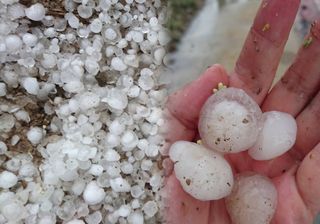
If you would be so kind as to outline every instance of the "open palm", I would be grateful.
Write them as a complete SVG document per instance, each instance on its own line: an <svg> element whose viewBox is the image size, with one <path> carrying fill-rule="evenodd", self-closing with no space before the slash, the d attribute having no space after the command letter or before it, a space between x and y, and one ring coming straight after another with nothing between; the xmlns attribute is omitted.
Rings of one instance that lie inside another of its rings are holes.
<svg viewBox="0 0 320 224"><path fill-rule="evenodd" d="M320 133L319 128L320 120L320 22L315 22L312 26L311 30L293 63L276 86L269 92L271 85L300 2L299 0L264 0L262 3L235 67L235 72L229 76L220 65L215 65L208 69L200 78L169 97L167 108L167 121L169 125L169 129L166 134L166 138L169 143L179 140L194 141L197 137L197 125L199 113L203 104L220 82L233 87L244 89L261 107L263 111L279 110L292 114L296 119L298 126L297 140L293 148L285 154L275 159L267 161L256 161L250 158L246 152L226 155L235 172L254 171L269 176L274 183L278 191L278 204L275 216L272 221L273 224L311 224L315 216L320 210L320 156ZM166 207L166 217L167 223L176 224L230 224L231 222L225 208L224 200L203 202L195 199L183 191L173 172L166 180L165 190L167 194Z"/></svg>

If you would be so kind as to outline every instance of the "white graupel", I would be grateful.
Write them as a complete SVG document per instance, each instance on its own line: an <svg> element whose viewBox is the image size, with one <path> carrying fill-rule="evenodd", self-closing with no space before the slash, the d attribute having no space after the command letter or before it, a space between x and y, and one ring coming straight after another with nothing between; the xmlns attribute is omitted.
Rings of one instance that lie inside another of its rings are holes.
<svg viewBox="0 0 320 224"><path fill-rule="evenodd" d="M226 207L231 219L233 224L265 224L270 222L275 212L277 204L277 192L275 187L271 180L261 175L253 173L246 173L248 174L243 174L236 177L235 182L233 189L231 193L226 199Z"/></svg>
<svg viewBox="0 0 320 224"><path fill-rule="evenodd" d="M213 151L207 149L203 146L191 142L183 141L178 141L171 146L169 154L171 159L174 163L174 169L176 176L184 190L195 198L203 201L220 199L230 194L233 184L233 174L230 166L226 160L219 154Z"/></svg>
<svg viewBox="0 0 320 224"><path fill-rule="evenodd" d="M199 133L205 145L212 149L227 153L235 153L246 150L253 146L257 139L260 129L260 121L262 113L258 105L242 90L234 88L228 88L219 91L213 95L207 100L200 113L199 126Z"/></svg>
<svg viewBox="0 0 320 224"><path fill-rule="evenodd" d="M269 160L279 156L283 154L289 150L294 144L296 139L297 131L297 125L295 119L290 114L282 112L274 111L263 113L262 118L264 122L262 130L259 135L258 140L254 146L248 151L251 157L256 160Z"/></svg>

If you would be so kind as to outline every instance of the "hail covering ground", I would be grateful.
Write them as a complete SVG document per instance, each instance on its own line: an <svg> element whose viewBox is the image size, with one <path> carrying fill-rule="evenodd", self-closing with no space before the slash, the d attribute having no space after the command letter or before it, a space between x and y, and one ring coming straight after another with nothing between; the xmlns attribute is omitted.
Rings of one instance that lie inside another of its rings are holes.
<svg viewBox="0 0 320 224"><path fill-rule="evenodd" d="M1 98L0 111L0 223L35 223L40 224L63 223L74 224L123 223L138 224L159 222L161 202L160 190L163 177L162 172L158 165L161 159L160 150L163 140L159 133L159 128L163 123L161 115L167 92L158 85L158 74L165 55L165 47L169 40L166 31L163 27L166 17L166 7L161 4L160 0L149 1L143 0L65 0L65 12L63 16L48 15L48 9L41 2L26 7L15 0L0 0L0 94Z"/></svg>

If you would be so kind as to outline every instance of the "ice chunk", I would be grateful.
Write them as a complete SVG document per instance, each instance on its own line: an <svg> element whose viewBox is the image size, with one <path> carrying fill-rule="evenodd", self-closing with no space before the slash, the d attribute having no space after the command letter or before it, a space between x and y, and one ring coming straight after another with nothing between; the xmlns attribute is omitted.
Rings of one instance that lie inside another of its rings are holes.
<svg viewBox="0 0 320 224"><path fill-rule="evenodd" d="M88 183L84 191L83 196L84 199L86 203L90 205L94 205L99 203L102 202L106 195L103 189L98 186L96 181L90 181L92 182Z"/></svg>
<svg viewBox="0 0 320 224"><path fill-rule="evenodd" d="M130 185L127 180L126 180L121 177L116 177L118 178L112 179L110 180L110 184L113 191L118 192L129 192L130 190Z"/></svg>
<svg viewBox="0 0 320 224"><path fill-rule="evenodd" d="M246 150L254 145L258 137L259 132L261 128L261 119L262 113L259 107L253 99L252 99L242 90L234 88L227 88L219 91L213 95L207 100L200 113L199 126L199 133L205 145L212 149L223 152L235 153Z"/></svg>
<svg viewBox="0 0 320 224"><path fill-rule="evenodd" d="M127 69L127 65L123 62L123 60L118 57L114 57L113 59L112 57L111 63L111 67L117 71L123 71Z"/></svg>
<svg viewBox="0 0 320 224"><path fill-rule="evenodd" d="M34 21L41 21L45 16L45 9L43 5L39 3L35 3L37 4L32 5L28 8L25 9L25 13L28 18Z"/></svg>
<svg viewBox="0 0 320 224"><path fill-rule="evenodd" d="M131 213L128 218L128 223L131 224L143 224L144 222L143 214L141 212L137 211L136 211L132 213Z"/></svg>
<svg viewBox="0 0 320 224"><path fill-rule="evenodd" d="M152 217L157 213L158 209L157 203L154 201L149 201L147 202L146 202L142 208L142 209L146 215L148 217Z"/></svg>
<svg viewBox="0 0 320 224"><path fill-rule="evenodd" d="M103 99L102 98L102 102L106 102L112 108L118 110L122 110L126 108L128 104L128 99L125 93L119 89L113 88L108 93L108 97L107 97Z"/></svg>
<svg viewBox="0 0 320 224"><path fill-rule="evenodd" d="M22 46L22 41L18 35L10 35L6 36L5 40L6 50L9 52L13 53L19 50Z"/></svg>
<svg viewBox="0 0 320 224"><path fill-rule="evenodd" d="M195 143L183 141L178 141L171 146L169 154L171 159L174 163L174 168L176 176L185 191L197 199L205 201L210 200L216 200L224 197L231 193L233 183L233 174L230 166L226 160L219 154L213 151L207 149L203 146Z"/></svg>
<svg viewBox="0 0 320 224"><path fill-rule="evenodd" d="M247 173L236 177L234 187L231 194L226 198L226 206L231 219L233 224L261 224L270 223L276 209L277 203L277 192L275 187L271 181L266 177L253 173Z"/></svg>
<svg viewBox="0 0 320 224"><path fill-rule="evenodd" d="M4 171L0 173L0 188L4 188L6 189L11 187L17 184L18 180L17 176L14 173L6 171Z"/></svg>
<svg viewBox="0 0 320 224"><path fill-rule="evenodd" d="M36 78L30 77L28 77L22 80L22 85L25 90L30 94L35 95L37 95L39 91L39 84Z"/></svg>
<svg viewBox="0 0 320 224"><path fill-rule="evenodd" d="M44 133L43 129L42 129L38 127L32 127L27 133L27 137L30 142L34 145L36 145L40 143L43 137Z"/></svg>
<svg viewBox="0 0 320 224"><path fill-rule="evenodd" d="M30 47L32 47L36 45L38 41L38 40L37 36L30 33L25 33L24 35L23 33L22 39L25 44Z"/></svg>
<svg viewBox="0 0 320 224"><path fill-rule="evenodd" d="M269 160L281 155L288 151L294 144L296 139L297 131L297 125L295 120L290 114L282 112L274 111L263 113L262 118L264 122L262 130L259 135L258 140L254 146L248 151L250 156L256 160Z"/></svg>
<svg viewBox="0 0 320 224"><path fill-rule="evenodd" d="M6 84L2 82L0 82L0 97L3 96L5 96L7 91L6 86Z"/></svg>

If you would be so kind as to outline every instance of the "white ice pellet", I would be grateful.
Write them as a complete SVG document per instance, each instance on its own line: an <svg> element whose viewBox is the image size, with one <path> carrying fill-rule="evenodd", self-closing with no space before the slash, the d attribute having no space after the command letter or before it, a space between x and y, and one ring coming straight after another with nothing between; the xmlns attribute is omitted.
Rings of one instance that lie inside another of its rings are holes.
<svg viewBox="0 0 320 224"><path fill-rule="evenodd" d="M90 30L94 33L100 33L102 29L102 21L98 18L97 18L93 20L90 25Z"/></svg>
<svg viewBox="0 0 320 224"><path fill-rule="evenodd" d="M110 149L106 151L105 155L105 159L110 162L112 162L119 161L120 157L119 153L116 151L112 149Z"/></svg>
<svg viewBox="0 0 320 224"><path fill-rule="evenodd" d="M17 0L1 0L1 3L7 5L11 5L17 2L20 2Z"/></svg>
<svg viewBox="0 0 320 224"><path fill-rule="evenodd" d="M149 201L147 202L146 202L142 208L143 212L145 213L147 217L152 217L157 213L158 209L157 203L154 201Z"/></svg>
<svg viewBox="0 0 320 224"><path fill-rule="evenodd" d="M19 120L29 123L30 121L31 120L28 112L24 110L20 110L18 111L14 114L17 119L18 120Z"/></svg>
<svg viewBox="0 0 320 224"><path fill-rule="evenodd" d="M219 151L229 153L235 153L246 150L254 145L258 137L259 132L261 128L261 119L262 113L257 103L246 94L243 90L234 88L227 88L218 91L209 98L204 105L200 113L199 124L198 128L200 136L204 143L206 145L210 148Z"/></svg>
<svg viewBox="0 0 320 224"><path fill-rule="evenodd" d="M102 166L97 164L93 164L90 168L89 173L95 176L97 176L101 175L103 171L103 167Z"/></svg>
<svg viewBox="0 0 320 224"><path fill-rule="evenodd" d="M8 148L7 149L7 145L2 141L0 141L0 155L2 155L6 153Z"/></svg>
<svg viewBox="0 0 320 224"><path fill-rule="evenodd" d="M123 150L127 150L132 149L137 146L138 142L138 138L136 134L134 133L136 132L131 131L127 130L129 131L125 131L121 138L121 143L124 147L125 149Z"/></svg>
<svg viewBox="0 0 320 224"><path fill-rule="evenodd" d="M15 5L11 5L8 9L9 14L12 19L12 20L21 18L25 16L25 12L24 7L22 4L13 4Z"/></svg>
<svg viewBox="0 0 320 224"><path fill-rule="evenodd" d="M120 217L126 217L130 214L131 210L131 206L129 205L121 205L119 209L118 208L117 212Z"/></svg>
<svg viewBox="0 0 320 224"><path fill-rule="evenodd" d="M117 37L117 32L112 28L110 27L106 29L104 33L105 37L109 40L113 40L112 41L116 39Z"/></svg>
<svg viewBox="0 0 320 224"><path fill-rule="evenodd" d="M28 8L25 9L25 13L28 18L34 21L41 21L45 16L45 11L46 11L43 5L39 3L35 3L37 4L32 5Z"/></svg>
<svg viewBox="0 0 320 224"><path fill-rule="evenodd" d="M121 167L121 171L125 174L131 174L133 171L133 165L131 163L127 162L122 162Z"/></svg>
<svg viewBox="0 0 320 224"><path fill-rule="evenodd" d="M70 27L77 29L79 27L80 23L78 18L72 13L69 13L65 15L66 18Z"/></svg>
<svg viewBox="0 0 320 224"><path fill-rule="evenodd" d="M14 116L10 114L5 113L1 115L0 116L0 132L10 132L11 130L15 125L15 120Z"/></svg>
<svg viewBox="0 0 320 224"><path fill-rule="evenodd" d="M97 107L98 106L100 102L100 98L99 95L96 94L91 92L86 92L80 96L79 105L81 110L85 111L91 108Z"/></svg>
<svg viewBox="0 0 320 224"><path fill-rule="evenodd" d="M38 40L37 36L33 34L29 33L25 33L22 37L22 39L25 44L30 47L34 47L37 44Z"/></svg>
<svg viewBox="0 0 320 224"><path fill-rule="evenodd" d="M41 64L44 68L49 69L50 69L54 68L57 62L57 56L53 54L43 54L43 59L41 60Z"/></svg>
<svg viewBox="0 0 320 224"><path fill-rule="evenodd" d="M40 143L44 135L44 132L42 128L36 127L31 127L29 131L27 133L27 137L30 142L34 145L36 145Z"/></svg>
<svg viewBox="0 0 320 224"><path fill-rule="evenodd" d="M279 156L283 154L289 150L294 144L296 139L297 131L297 125L295 119L290 114L282 112L273 111L263 113L262 117L263 123L263 127L259 135L256 143L248 152L250 156L256 160L269 160Z"/></svg>
<svg viewBox="0 0 320 224"><path fill-rule="evenodd" d="M106 146L110 148L115 147L119 145L120 145L120 137L117 135L111 134L113 133L108 133L105 140Z"/></svg>
<svg viewBox="0 0 320 224"><path fill-rule="evenodd" d="M132 35L133 41L138 42L136 43L141 43L144 39L143 34L141 32L137 31L132 31Z"/></svg>
<svg viewBox="0 0 320 224"><path fill-rule="evenodd" d="M134 98L139 96L140 92L140 88L138 86L134 85L130 87L128 92L128 96Z"/></svg>
<svg viewBox="0 0 320 224"><path fill-rule="evenodd" d="M138 83L141 88L142 89L146 91L147 91L153 88L155 84L154 80L153 80L152 76L143 74L142 73L138 80Z"/></svg>
<svg viewBox="0 0 320 224"><path fill-rule="evenodd" d="M83 197L84 199L87 204L92 205L98 204L104 200L106 194L102 188L98 186L96 181L92 181L88 183L83 193Z"/></svg>
<svg viewBox="0 0 320 224"><path fill-rule="evenodd" d="M18 180L17 176L14 173L6 171L4 171L0 173L0 188L4 188L7 189L12 187L17 184Z"/></svg>
<svg viewBox="0 0 320 224"><path fill-rule="evenodd" d="M227 209L233 224L261 224L270 223L271 220L275 212L277 205L277 191L274 185L271 180L266 177L253 173L246 173L248 174L243 174L236 177L234 187L230 195L225 200Z"/></svg>
<svg viewBox="0 0 320 224"><path fill-rule="evenodd" d="M129 192L130 190L130 185L127 180L126 180L121 177L118 177L114 179L110 179L110 184L113 191L118 192Z"/></svg>
<svg viewBox="0 0 320 224"><path fill-rule="evenodd" d="M102 216L100 211L96 211L91 214L87 216L86 217L85 219L87 224L98 224L102 223Z"/></svg>
<svg viewBox="0 0 320 224"><path fill-rule="evenodd" d="M74 219L72 220L67 222L66 224L84 224L86 223L82 220L78 219Z"/></svg>
<svg viewBox="0 0 320 224"><path fill-rule="evenodd" d="M153 164L151 160L148 160L144 159L141 163L141 168L142 170L149 171L151 168Z"/></svg>
<svg viewBox="0 0 320 224"><path fill-rule="evenodd" d="M83 91L84 87L83 83L80 81L74 80L76 81L71 81L65 84L63 87L64 90L70 93L79 93Z"/></svg>
<svg viewBox="0 0 320 224"><path fill-rule="evenodd" d="M93 12L92 9L93 8L89 6L79 5L77 9L79 16L85 19L87 19L91 17Z"/></svg>
<svg viewBox="0 0 320 224"><path fill-rule="evenodd" d="M5 83L1 82L0 83L0 97L3 96L5 96L7 92L6 85Z"/></svg>
<svg viewBox="0 0 320 224"><path fill-rule="evenodd" d="M25 90L30 94L35 95L37 95L39 91L39 84L36 78L31 77L27 77L22 80L22 85Z"/></svg>
<svg viewBox="0 0 320 224"><path fill-rule="evenodd" d="M14 137L13 135L10 142L12 146L14 146L20 141L20 137L18 135L14 135Z"/></svg>
<svg viewBox="0 0 320 224"><path fill-rule="evenodd" d="M183 141L178 141L171 146L169 153L171 159L174 163L174 168L176 176L185 191L197 199L205 201L221 199L231 193L233 185L233 175L231 167L225 159L219 154L211 150L206 149L204 146L189 142Z"/></svg>
<svg viewBox="0 0 320 224"><path fill-rule="evenodd" d="M141 212L137 211L136 211L132 213L131 213L128 218L128 223L131 224L143 224L144 222L143 214Z"/></svg>
<svg viewBox="0 0 320 224"><path fill-rule="evenodd" d="M123 62L123 60L118 57L114 57L113 59L112 57L111 63L111 67L117 71L123 71L127 69L127 65Z"/></svg>
<svg viewBox="0 0 320 224"><path fill-rule="evenodd" d="M126 108L128 104L128 99L125 93L119 89L114 88L110 90L108 94L108 97L102 99L102 102L106 102L111 108L118 110L122 110Z"/></svg>
<svg viewBox="0 0 320 224"><path fill-rule="evenodd" d="M125 129L125 125L121 123L120 122L117 118L116 120L112 121L109 127L110 132L116 135L118 135L122 134Z"/></svg>
<svg viewBox="0 0 320 224"><path fill-rule="evenodd" d="M6 49L8 52L13 53L17 52L22 46L22 42L21 38L17 35L9 35L5 37L5 41Z"/></svg>

